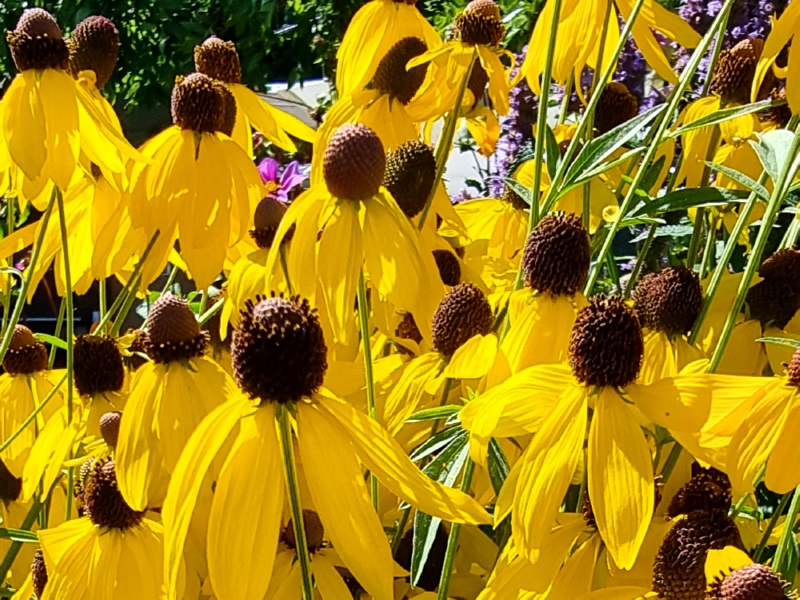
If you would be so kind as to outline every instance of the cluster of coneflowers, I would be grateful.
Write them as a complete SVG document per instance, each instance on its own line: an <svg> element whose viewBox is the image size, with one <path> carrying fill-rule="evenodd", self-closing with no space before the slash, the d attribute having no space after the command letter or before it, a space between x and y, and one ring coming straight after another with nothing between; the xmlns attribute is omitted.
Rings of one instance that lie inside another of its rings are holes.
<svg viewBox="0 0 800 600"><path fill-rule="evenodd" d="M800 221L797 217L800 81L793 45L782 55L800 21L800 0L790 2L765 39L746 39L723 51L720 42L736 1L726 0L704 37L654 0L546 0L521 65L502 47L506 28L494 0L471 0L442 40L411 0L369 0L355 15L337 54L336 100L317 131L267 104L243 83L236 45L212 36L195 46L195 72L177 79L171 98L173 125L134 149L102 91L113 72L121 41L113 23L100 15L86 18L67 36L44 9L26 9L6 39L19 72L0 99L0 186L9 223L0 247L3 318L0 344L0 597L46 600L348 598L777 600L795 598L800 504ZM455 133L463 124L485 156L493 154L513 86L528 85L546 108L552 81L578 93L580 110L537 115L534 155L515 161L502 196L451 204L444 186ZM292 202L254 164L253 132L289 153L298 138L314 144L309 186ZM641 112L638 98L613 77L622 48L631 37L656 75L673 87L665 104ZM63 301L56 336L34 333L19 317L50 268ZM691 240L685 251L652 260L653 241L681 214L690 222ZM88 335L74 335L73 296L85 294L99 281L99 321ZM189 299L152 287L168 266L191 281L199 294ZM628 274L618 234L634 226L648 232ZM701 99L685 104L690 80L706 55L713 65ZM133 304L157 292L140 329L121 331ZM674 72L664 38L694 52L682 73ZM31 248L25 271L11 267L15 253ZM109 277L124 286L113 300L105 295ZM745 252L744 270L733 272L732 258ZM66 355L66 368L53 368L57 349ZM19 224L29 204L39 218Z"/></svg>

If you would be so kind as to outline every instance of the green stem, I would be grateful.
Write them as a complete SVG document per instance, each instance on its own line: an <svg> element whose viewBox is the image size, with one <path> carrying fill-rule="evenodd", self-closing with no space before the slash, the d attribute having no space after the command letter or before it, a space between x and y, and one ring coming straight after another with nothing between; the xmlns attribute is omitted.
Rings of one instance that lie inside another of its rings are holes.
<svg viewBox="0 0 800 600"><path fill-rule="evenodd" d="M740 513L746 502L749 498L751 494L748 492L742 496L734 507L729 512L729 517L734 520L739 513ZM755 488L760 484L766 472L767 463L764 463L756 474L752 483L752 487Z"/></svg>
<svg viewBox="0 0 800 600"><path fill-rule="evenodd" d="M107 282L104 278L104 280L100 281L98 285L99 307L99 317L101 322L107 312Z"/></svg>
<svg viewBox="0 0 800 600"><path fill-rule="evenodd" d="M630 299L643 266L652 244L656 236L658 225L654 223L650 227L647 237L638 255L633 269L627 283L624 295L626 299Z"/></svg>
<svg viewBox="0 0 800 600"><path fill-rule="evenodd" d="M662 476L661 483L664 484L669 480L679 459L683 449L679 443L675 442L665 462L662 472Z"/></svg>
<svg viewBox="0 0 800 600"><path fill-rule="evenodd" d="M167 281L163 287L160 295L163 295L170 291L174 283L178 273L179 269L174 265L172 265Z"/></svg>
<svg viewBox="0 0 800 600"><path fill-rule="evenodd" d="M56 198L56 191L55 187L41 221L41 227L32 251L31 259L26 271L22 284L11 318L8 323L0 347L0 364L4 358L10 345L12 336L16 326L20 318L36 268L41 250L42 243L45 235Z"/></svg>
<svg viewBox="0 0 800 600"><path fill-rule="evenodd" d="M279 255L281 266L286 283L288 292L290 296L294 295L293 287L290 279L288 265L286 255L286 247L282 242L279 248Z"/></svg>
<svg viewBox="0 0 800 600"><path fill-rule="evenodd" d="M369 309L363 268L359 277L357 293L358 312L364 358L368 413L371 419L377 419L374 376L370 342L371 340L369 324ZM370 488L373 506L378 510L378 484L377 479L373 473L369 473Z"/></svg>
<svg viewBox="0 0 800 600"><path fill-rule="evenodd" d="M54 332L54 337L60 338L66 312L66 299L62 298L59 309L59 312ZM52 345L50 351L48 359L48 369L52 369L54 364L58 348L54 345Z"/></svg>
<svg viewBox="0 0 800 600"><path fill-rule="evenodd" d="M603 244L594 267L591 271L585 289L585 294L589 295L594 288L607 255L610 251L621 224L632 207L634 202L638 201L637 191L643 179L648 167L653 161L658 151L659 146L669 126L672 117L676 112L690 81L709 46L714 34L722 29L727 22L734 0L726 0L725 4L715 20L711 28L694 52L678 83L672 91L666 108L660 115L653 139L648 148L630 185L620 208L619 216L611 225L609 233ZM622 41L626 40L629 32L623 34ZM641 6L642 0L638 0L635 8Z"/></svg>
<svg viewBox="0 0 800 600"><path fill-rule="evenodd" d="M590 98L593 96L598 87L598 83L604 83L605 80L599 82L599 76L598 76L602 69L603 57L609 29L611 11L613 3L613 0L607 0L604 22L598 48L598 55L596 64L596 68L593 75L590 91ZM616 14L614 17L616 27Z"/></svg>
<svg viewBox="0 0 800 600"><path fill-rule="evenodd" d="M777 182L775 182L773 192L771 196L749 259L738 288L737 294L721 333L719 341L710 360L708 372L715 372L719 366L736 322L738 316L745 301L746 295L754 276L761 264L761 258L765 249L771 231L780 209L787 196L787 190L798 168L796 156L800 147L800 127L796 127L794 136Z"/></svg>
<svg viewBox="0 0 800 600"><path fill-rule="evenodd" d="M61 191L55 186L56 197L59 215L60 229L62 244L62 253L64 264L66 318L66 339L67 399L67 422L71 425L73 414L74 363L74 313L72 279L69 251L68 236L63 198Z"/></svg>
<svg viewBox="0 0 800 600"><path fill-rule="evenodd" d="M716 216L709 216L709 233L706 239L706 244L703 253L700 265L699 278L702 281L712 267L715 251L715 246L717 239L716 233L719 222L719 218Z"/></svg>
<svg viewBox="0 0 800 600"><path fill-rule="evenodd" d="M408 506L401 512L403 513L392 541L391 550L392 548L392 555L395 556L399 548L400 543L401 543L404 531L410 516L411 508L412 507Z"/></svg>
<svg viewBox="0 0 800 600"><path fill-rule="evenodd" d="M425 205L421 213L418 228L422 230L436 194L445 169L460 116L461 107L477 56L477 49L473 49L469 66L466 71L457 95L453 110L447 115L444 126L436 146L436 176Z"/></svg>
<svg viewBox="0 0 800 600"><path fill-rule="evenodd" d="M793 247L796 243L800 234L800 216L796 215L787 229L785 236L782 240L780 248L784 249Z"/></svg>
<svg viewBox="0 0 800 600"><path fill-rule="evenodd" d="M0 582L5 582L9 570L13 564L22 546L22 542L13 542L10 547L0 567ZM30 531L37 517L42 505L38 500L34 500L31 507L26 516L20 528L21 530Z"/></svg>
<svg viewBox="0 0 800 600"><path fill-rule="evenodd" d="M574 74L571 73L565 85L564 94L561 105L558 122L559 124L563 124L565 122L568 115L570 102L574 83Z"/></svg>
<svg viewBox="0 0 800 600"><path fill-rule="evenodd" d="M780 570L785 556L789 549L790 543L795 534L794 527L800 508L800 485L794 492L791 504L784 524L784 528L772 562L775 569Z"/></svg>
<svg viewBox="0 0 800 600"><path fill-rule="evenodd" d="M302 594L303 600L313 600L314 596L311 563L304 524L299 483L294 456L291 427L289 420L289 409L283 404L276 404L276 415L278 420L283 460L284 464L289 502L296 542L296 551L301 572Z"/></svg>
<svg viewBox="0 0 800 600"><path fill-rule="evenodd" d="M111 337L117 337L120 333L122 327L136 299L136 291L141 283L141 275L139 275L136 280L133 286L127 295L126 299L115 318L111 331Z"/></svg>
<svg viewBox="0 0 800 600"><path fill-rule="evenodd" d="M5 440L0 445L0 453L4 452L28 426L32 423L58 391L67 378L67 374L64 375L52 388L45 397L34 410L11 436Z"/></svg>
<svg viewBox="0 0 800 600"><path fill-rule="evenodd" d="M687 252L686 267L692 270L696 261L704 227L705 217L706 212L704 207L697 208L691 239Z"/></svg>
<svg viewBox="0 0 800 600"><path fill-rule="evenodd" d="M783 495L780 502L774 511L762 536L760 541L753 554L753 560L756 562L760 562L761 557L768 544L769 539L780 517L792 496L791 492Z"/></svg>
<svg viewBox="0 0 800 600"><path fill-rule="evenodd" d="M453 565L458 546L461 525L457 523L452 523L448 538L445 556L440 581L438 588L437 600L447 600L449 587L452 575ZM462 492L467 493L469 490L474 472L475 464L469 457L467 460L460 488Z"/></svg>
<svg viewBox="0 0 800 600"><path fill-rule="evenodd" d="M224 298L221 298L206 311L201 314L198 319L198 323L200 326L204 325L219 312L222 308L224 304Z"/></svg>

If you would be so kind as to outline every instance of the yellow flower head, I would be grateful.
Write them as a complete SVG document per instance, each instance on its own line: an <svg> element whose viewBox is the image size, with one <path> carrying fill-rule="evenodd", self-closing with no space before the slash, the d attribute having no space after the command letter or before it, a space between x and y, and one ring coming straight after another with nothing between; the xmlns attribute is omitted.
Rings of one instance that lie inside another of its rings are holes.
<svg viewBox="0 0 800 600"><path fill-rule="evenodd" d="M757 598L782 600L795 597L790 583L783 581L779 575L768 566L756 563L742 550L734 546L726 546L725 548L709 550L705 563L705 572L707 585L706 598L710 600L725 600L741 598Z"/></svg>
<svg viewBox="0 0 800 600"><path fill-rule="evenodd" d="M790 2L779 19L774 20L772 29L765 42L752 84L751 97L755 100L758 96L763 82L768 76L771 68L777 77L786 78L786 97L793 114L800 114L800 69L798 63L800 50L797 44L792 44L788 54L788 61L785 68L778 68L774 66L775 61L781 51L793 38L800 22L800 6L795 2Z"/></svg>

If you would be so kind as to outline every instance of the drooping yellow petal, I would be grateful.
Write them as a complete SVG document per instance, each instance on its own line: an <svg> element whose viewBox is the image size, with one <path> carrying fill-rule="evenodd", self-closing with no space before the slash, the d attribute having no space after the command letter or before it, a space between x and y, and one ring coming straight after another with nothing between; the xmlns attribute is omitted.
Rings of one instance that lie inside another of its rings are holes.
<svg viewBox="0 0 800 600"><path fill-rule="evenodd" d="M486 375L494 363L497 353L498 340L494 334L484 336L480 335L474 336L455 351L445 370L445 376L455 379L478 379Z"/></svg>
<svg viewBox="0 0 800 600"><path fill-rule="evenodd" d="M353 448L344 430L329 413L314 405L305 403L298 406L298 445L308 487L325 529L342 560L368 593L379 600L392 600L393 559L382 526L371 506L364 479Z"/></svg>
<svg viewBox="0 0 800 600"><path fill-rule="evenodd" d="M237 103L257 131L261 133L277 146L289 152L296 152L296 147L275 118L283 114L267 104L254 92L242 84L233 84L228 87L236 99ZM309 131L304 133L306 138L313 139L313 132L308 127Z"/></svg>
<svg viewBox="0 0 800 600"><path fill-rule="evenodd" d="M312 563L314 576L317 587L323 600L349 600L352 596L347 586L342 579L334 564L329 559L324 552L318 552L314 555Z"/></svg>
<svg viewBox="0 0 800 600"><path fill-rule="evenodd" d="M704 568L707 585L711 585L715 580L720 578L739 568L753 564L752 560L746 553L739 549L732 546L727 546L722 549L709 549L706 559Z"/></svg>
<svg viewBox="0 0 800 600"><path fill-rule="evenodd" d="M265 404L253 414L242 419L240 431L222 469L215 490L208 526L207 551L210 577L215 594L220 600L248 598L262 598L268 589L276 554L284 501L285 480L282 470L281 451L275 429L274 404ZM239 576L231 577L233 572L238 572Z"/></svg>
<svg viewBox="0 0 800 600"><path fill-rule="evenodd" d="M796 3L789 3L781 16L773 22L771 32L767 37L756 70L752 86L751 96L753 101L757 99L760 88L765 76L779 54L794 35L797 30L798 19L800 19L800 6ZM793 112L797 113L798 107L793 106Z"/></svg>
<svg viewBox="0 0 800 600"><path fill-rule="evenodd" d="M592 580L595 564L602 540L599 535L594 535L581 545L566 562L554 580L548 596L548 600L572 600L589 592L592 586Z"/></svg>
<svg viewBox="0 0 800 600"><path fill-rule="evenodd" d="M800 484L800 447L795 436L800 429L800 396L795 387L792 391L791 399L787 403L789 409L785 414L785 422L782 433L778 437L767 463L767 468L764 478L764 482L768 489L779 494L786 494L792 490Z"/></svg>
<svg viewBox="0 0 800 600"><path fill-rule="evenodd" d="M587 401L585 390L573 386L565 392L549 415L544 421L522 458L523 463L515 496L512 517L512 530L520 555L533 562L545 547L545 540L556 519L559 508L583 453L583 443L586 431Z"/></svg>
<svg viewBox="0 0 800 600"><path fill-rule="evenodd" d="M28 179L35 180L41 175L47 157L46 142L46 122L44 118L44 109L38 89L37 74L30 69L14 77L2 99L3 131L8 152L11 159L22 171Z"/></svg>
<svg viewBox="0 0 800 600"><path fill-rule="evenodd" d="M93 556L95 543L94 526L88 516L74 521L68 521L53 529L44 530L39 533L39 539L48 573L48 581L42 600L84 600L90 571L93 563Z"/></svg>
<svg viewBox="0 0 800 600"><path fill-rule="evenodd" d="M113 600L134 600L147 597L156 598L161 597L163 580L163 529L160 524L146 519L142 524L131 530L126 531L119 541L120 551L118 567L115 573L111 573L114 583L114 593Z"/></svg>
<svg viewBox="0 0 800 600"><path fill-rule="evenodd" d="M380 424L359 412L340 399L330 396L323 396L318 408L333 416L348 434L362 461L390 491L424 513L450 521L473 524L487 524L492 520L484 509L472 498L463 493L435 482L422 473L410 460L400 446Z"/></svg>
<svg viewBox="0 0 800 600"><path fill-rule="evenodd" d="M615 562L621 569L630 569L634 564L653 515L655 493L652 462L648 445L643 432L633 414L614 389L605 388L597 401L590 431L588 451L588 489L599 531Z"/></svg>

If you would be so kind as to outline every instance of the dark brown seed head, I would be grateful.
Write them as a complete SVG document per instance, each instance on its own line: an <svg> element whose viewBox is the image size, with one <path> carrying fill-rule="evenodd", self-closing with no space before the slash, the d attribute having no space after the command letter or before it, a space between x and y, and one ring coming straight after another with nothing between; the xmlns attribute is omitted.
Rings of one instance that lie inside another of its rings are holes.
<svg viewBox="0 0 800 600"><path fill-rule="evenodd" d="M692 465L693 477L684 485L672 499L667 511L667 516L671 518L697 510L726 509L730 508L732 495L730 481L727 475L713 468L704 469L696 463Z"/></svg>
<svg viewBox="0 0 800 600"><path fill-rule="evenodd" d="M707 600L788 600L794 596L787 593L788 584L783 582L770 568L762 564L754 563L734 570L728 574L720 574L712 584L707 596Z"/></svg>
<svg viewBox="0 0 800 600"><path fill-rule="evenodd" d="M41 549L36 549L31 566L31 578L35 594L37 598L41 599L48 580L48 576L43 554Z"/></svg>
<svg viewBox="0 0 800 600"><path fill-rule="evenodd" d="M122 415L121 411L111 411L103 414L99 421L99 425L101 436L108 446L112 447L116 447L119 436L119 432Z"/></svg>
<svg viewBox="0 0 800 600"><path fill-rule="evenodd" d="M405 313L394 334L400 339L410 340L415 342L418 346L422 341L422 336L411 313ZM402 341L398 346L398 350L405 354L412 354L411 351L402 346Z"/></svg>
<svg viewBox="0 0 800 600"><path fill-rule="evenodd" d="M653 576L653 590L662 598L673 600L704 600L706 591L705 563L708 551L722 549L728 545L743 549L742 540L736 525L728 516L727 509L714 509L693 511L677 522L665 537L654 561Z"/></svg>
<svg viewBox="0 0 800 600"><path fill-rule="evenodd" d="M646 275L637 286L634 295L635 309L643 326L658 331L662 331L670 335L683 335L691 329L702 307L703 297L699 278L695 272L685 267L668 267L659 272Z"/></svg>
<svg viewBox="0 0 800 600"><path fill-rule="evenodd" d="M794 281L784 278L773 277L764 279L750 288L747 293L746 300L750 317L759 321L765 326L771 325L783 329L792 319L800 307L800 281Z"/></svg>
<svg viewBox="0 0 800 600"><path fill-rule="evenodd" d="M339 128L328 143L323 160L323 173L328 189L333 196L342 199L357 201L370 199L377 194L383 181L386 165L386 157L382 143L375 132L363 124L346 124Z"/></svg>
<svg viewBox="0 0 800 600"><path fill-rule="evenodd" d="M577 380L586 385L603 387L610 386L619 388L627 386L636 380L641 366L644 348L641 326L635 312L619 297L609 297L595 296L578 314L572 330L569 349L570 365Z"/></svg>
<svg viewBox="0 0 800 600"><path fill-rule="evenodd" d="M69 66L73 76L77 77L81 71L90 70L96 74L96 87L101 90L110 79L116 66L118 58L120 45L119 32L111 20L103 16L95 15L85 19L78 24L68 40L69 54Z"/></svg>
<svg viewBox="0 0 800 600"><path fill-rule="evenodd" d="M167 293L160 297L151 307L146 326L147 334L144 343L146 353L153 361L163 364L176 361L188 360L193 357L202 356L208 344L207 336L201 332L194 314L186 302L180 297Z"/></svg>
<svg viewBox="0 0 800 600"><path fill-rule="evenodd" d="M483 292L472 284L459 284L451 289L440 303L433 317L432 332L432 339L435 350L448 357L453 355L455 351L475 335L487 335L491 332L493 323L493 316L491 307Z"/></svg>
<svg viewBox="0 0 800 600"><path fill-rule="evenodd" d="M301 301L299 297L288 298L274 296L267 298L258 297L256 303L248 301L234 332L231 351L235 378L240 387L251 397L266 402L290 403L298 401L315 393L323 383L327 367L327 350L321 326L317 317L305 299Z"/></svg>
<svg viewBox="0 0 800 600"><path fill-rule="evenodd" d="M254 216L254 228L249 233L259 247L265 249L271 247L281 221L287 210L286 205L278 199L270 197L265 197L259 203L256 208ZM284 241L289 241L294 233L292 228L284 238Z"/></svg>
<svg viewBox="0 0 800 600"><path fill-rule="evenodd" d="M793 355L792 359L787 369L788 383L800 389L800 348L798 348Z"/></svg>
<svg viewBox="0 0 800 600"><path fill-rule="evenodd" d="M10 472L4 462L0 459L0 501L6 503L16 501L20 494L22 489L22 479Z"/></svg>
<svg viewBox="0 0 800 600"><path fill-rule="evenodd" d="M499 7L493 0L472 0L456 18L453 24L453 32L464 44L475 45L498 46L502 40L506 30L502 22Z"/></svg>
<svg viewBox="0 0 800 600"><path fill-rule="evenodd" d="M721 52L713 74L710 90L722 99L723 103L748 104L750 97L751 88L756 68L764 46L763 39L745 39L736 44L733 48Z"/></svg>
<svg viewBox="0 0 800 600"><path fill-rule="evenodd" d="M95 462L90 473L85 481L83 495L86 512L94 524L100 527L127 530L140 524L144 516L144 512L135 511L129 507L123 498L118 488L114 460L107 459Z"/></svg>
<svg viewBox="0 0 800 600"><path fill-rule="evenodd" d="M552 296L571 295L582 289L585 284L591 258L589 237L580 217L573 214L556 212L547 214L533 229L526 242L522 258L522 268L526 285L532 289L547 293Z"/></svg>
<svg viewBox="0 0 800 600"><path fill-rule="evenodd" d="M601 135L632 119L637 115L639 106L638 100L623 83L614 81L607 83L601 93L596 110L594 126Z"/></svg>
<svg viewBox="0 0 800 600"><path fill-rule="evenodd" d="M48 356L45 345L35 338L31 330L25 326L19 324L15 326L7 353L3 360L2 365L6 372L11 375L22 374L28 374L47 369Z"/></svg>
<svg viewBox="0 0 800 600"><path fill-rule="evenodd" d="M432 546L416 587L429 592L434 592L438 587L446 553L448 534L445 527L439 522ZM396 562L406 570L410 572L412 556L414 528L409 528L402 537L395 556Z"/></svg>
<svg viewBox="0 0 800 600"><path fill-rule="evenodd" d="M760 267L758 273L762 278L767 279L778 278L787 279L796 282L800 287L800 250L792 248L787 248L774 253L765 260Z"/></svg>
<svg viewBox="0 0 800 600"><path fill-rule="evenodd" d="M92 335L81 335L76 338L74 346L74 371L75 385L80 395L101 394L107 392L117 392L122 388L124 381L124 367L121 354L115 341L110 338Z"/></svg>
<svg viewBox="0 0 800 600"><path fill-rule="evenodd" d="M414 37L406 37L395 43L381 60L377 68L374 78L374 86L382 94L387 95L405 105L409 103L423 84L428 67L427 63L407 69L406 66L410 60L425 53L428 47L421 39Z"/></svg>
<svg viewBox="0 0 800 600"><path fill-rule="evenodd" d="M489 81L489 77L486 71L480 63L481 62L476 60L474 64L467 84L467 88L472 94L474 100L472 106L474 107L484 96Z"/></svg>
<svg viewBox="0 0 800 600"><path fill-rule="evenodd" d="M235 97L225 85L221 85L217 87L223 98L223 115L219 130L223 134L230 136L233 134L237 113L237 109Z"/></svg>
<svg viewBox="0 0 800 600"><path fill-rule="evenodd" d="M423 209L433 187L436 176L436 162L432 149L426 144L416 139L402 144L393 152L389 155L384 176L384 184L406 216L412 218L419 214Z"/></svg>
<svg viewBox="0 0 800 600"><path fill-rule="evenodd" d="M433 250L433 254L442 282L448 286L455 286L459 284L461 279L461 268L459 260L453 252L441 249Z"/></svg>
<svg viewBox="0 0 800 600"><path fill-rule="evenodd" d="M242 80L242 75L239 57L235 44L230 41L224 41L214 35L204 41L201 45L195 46L194 51L195 70L207 76L225 83L239 84Z"/></svg>
<svg viewBox="0 0 800 600"><path fill-rule="evenodd" d="M525 210L529 209L529 205L525 201L513 188L505 184L502 199L507 202L511 204L517 210Z"/></svg>
<svg viewBox="0 0 800 600"><path fill-rule="evenodd" d="M213 133L221 130L225 116L225 98L221 90L222 84L201 73L193 73L184 77L180 76L176 78L176 82L172 94L171 107L173 123L182 129L194 131L200 133Z"/></svg>
<svg viewBox="0 0 800 600"><path fill-rule="evenodd" d="M319 515L314 511L303 508L303 523L305 530L307 547L309 552L313 554L323 546L324 536L324 528ZM290 519L284 531L284 540L291 549L297 549L297 541L294 529L294 521Z"/></svg>
<svg viewBox="0 0 800 600"><path fill-rule="evenodd" d="M777 106L772 107L764 113L763 120L773 124L780 128L785 128L788 124L792 116L792 112L787 102L785 86L779 90L773 89L770 92L770 99L774 102L782 102L782 104Z"/></svg>
<svg viewBox="0 0 800 600"><path fill-rule="evenodd" d="M7 32L6 38L14 61L18 71L52 69L67 69L69 61L69 51L58 24L50 13L40 8L31 8L23 11L19 19L15 30Z"/></svg>

